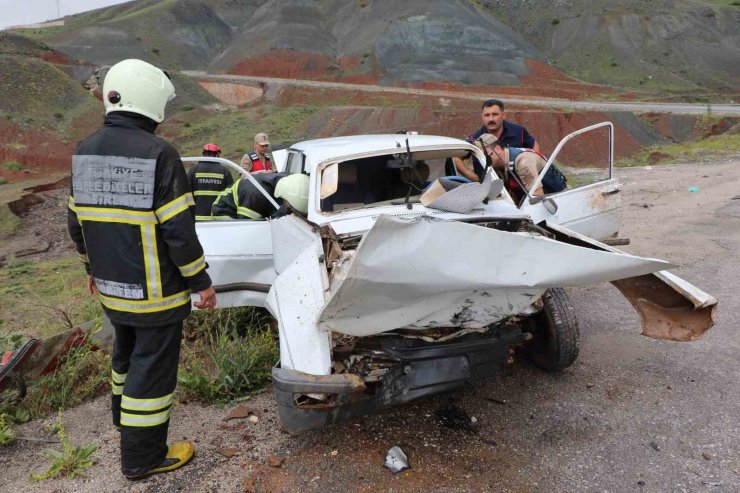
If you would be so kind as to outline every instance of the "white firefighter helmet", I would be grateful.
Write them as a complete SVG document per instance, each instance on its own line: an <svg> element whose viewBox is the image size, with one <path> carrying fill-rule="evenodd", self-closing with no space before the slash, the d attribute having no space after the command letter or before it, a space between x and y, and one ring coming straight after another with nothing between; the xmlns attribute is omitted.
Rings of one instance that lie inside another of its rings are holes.
<svg viewBox="0 0 740 493"><path fill-rule="evenodd" d="M284 199L295 209L303 214L307 214L308 210L309 176L299 173L294 173L279 180L275 188L275 197Z"/></svg>
<svg viewBox="0 0 740 493"><path fill-rule="evenodd" d="M161 123L164 119L164 112L166 104L175 97L175 90L167 74L162 70L146 62L136 59L127 59L113 65L109 70L105 78L103 86L103 94L106 114L116 111L125 111L139 114Z"/></svg>

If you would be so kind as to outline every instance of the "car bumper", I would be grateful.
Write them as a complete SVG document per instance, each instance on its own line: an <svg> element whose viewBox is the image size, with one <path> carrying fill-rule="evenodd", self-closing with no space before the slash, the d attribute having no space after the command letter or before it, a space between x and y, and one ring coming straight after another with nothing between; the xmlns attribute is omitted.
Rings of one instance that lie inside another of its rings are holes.
<svg viewBox="0 0 740 493"><path fill-rule="evenodd" d="M522 344L531 338L530 334L517 329L504 334L496 334L482 338L477 337L445 343L410 343L403 339L388 339L383 341L382 350L397 361L379 383L367 385L358 375L350 374L313 375L274 366L272 373L274 394L283 426L289 433L296 435L308 430L368 414L422 397L446 391L475 380L495 374L505 363L511 346ZM320 394L322 398L311 403L301 403L300 397Z"/></svg>

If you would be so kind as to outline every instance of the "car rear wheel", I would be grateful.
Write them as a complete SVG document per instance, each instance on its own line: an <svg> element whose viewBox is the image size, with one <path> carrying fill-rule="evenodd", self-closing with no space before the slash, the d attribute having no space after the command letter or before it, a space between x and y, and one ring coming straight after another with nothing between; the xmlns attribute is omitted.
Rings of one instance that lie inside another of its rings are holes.
<svg viewBox="0 0 740 493"><path fill-rule="evenodd" d="M580 338L578 324L573 307L565 290L561 288L553 288L546 291L542 298L544 308L532 318L536 326L533 331L533 340L528 346L527 352L530 359L538 366L547 371L560 371L568 367L578 358Z"/></svg>

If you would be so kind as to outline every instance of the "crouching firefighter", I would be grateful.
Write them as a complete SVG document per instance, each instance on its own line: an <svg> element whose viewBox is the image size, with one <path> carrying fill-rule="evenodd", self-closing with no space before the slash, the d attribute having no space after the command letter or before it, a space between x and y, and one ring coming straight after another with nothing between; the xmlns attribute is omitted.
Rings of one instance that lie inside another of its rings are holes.
<svg viewBox="0 0 740 493"><path fill-rule="evenodd" d="M190 312L191 290L201 296L195 307L207 309L215 307L216 297L196 233L192 208L194 203L183 164L175 148L153 133L163 120L165 106L175 95L173 86L165 72L143 61L131 59L116 63L108 72L103 87L106 115L103 127L80 143L72 159L72 181L68 215L69 232L88 272L88 291L98 293L103 309L113 324L116 335L112 356L112 422L120 430L121 468L126 478L135 479L180 468L194 456L193 442L183 441L167 446L167 437L175 388L183 320Z"/></svg>
<svg viewBox="0 0 740 493"><path fill-rule="evenodd" d="M248 178L241 178L218 196L212 207L212 219L246 219L257 220L284 213L284 205L278 211L265 195ZM308 209L309 176L298 173L293 174L279 173L261 173L252 176L270 196L277 199L278 205L284 200L295 210L305 215Z"/></svg>

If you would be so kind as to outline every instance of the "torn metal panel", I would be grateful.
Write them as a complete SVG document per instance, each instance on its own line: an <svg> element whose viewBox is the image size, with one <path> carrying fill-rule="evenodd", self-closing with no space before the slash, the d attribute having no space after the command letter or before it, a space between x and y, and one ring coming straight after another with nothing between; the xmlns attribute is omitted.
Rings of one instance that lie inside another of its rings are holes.
<svg viewBox="0 0 740 493"><path fill-rule="evenodd" d="M381 216L362 240L346 272L341 276L334 274L330 299L318 316L318 326L324 329L355 336L365 336L403 327L422 328L452 326L468 328L482 327L519 313L539 298L547 288L585 285L655 272L671 265L663 261L582 248L526 233L512 233L466 223L423 217L410 220Z"/></svg>
<svg viewBox="0 0 740 493"><path fill-rule="evenodd" d="M324 265L320 260L323 256L321 240L318 234L309 234L311 230L309 225L292 215L271 222L275 236L285 239L283 243L275 245L275 258L282 258L286 255L294 258L284 263L282 272L278 276L268 294L265 305L278 322L280 337L280 355L282 368L298 370L312 375L328 375L331 370L331 335L316 326L315 321L320 309L325 303L325 287L328 283ZM301 252L296 256L296 248L302 248ZM286 252L280 251L284 247Z"/></svg>
<svg viewBox="0 0 740 493"><path fill-rule="evenodd" d="M663 271L611 281L630 302L640 315L644 335L656 339L680 341L691 341L697 339L713 326L717 300L690 283L667 271ZM558 225L546 223L542 226L554 234L558 240L594 249L618 253L621 251Z"/></svg>

